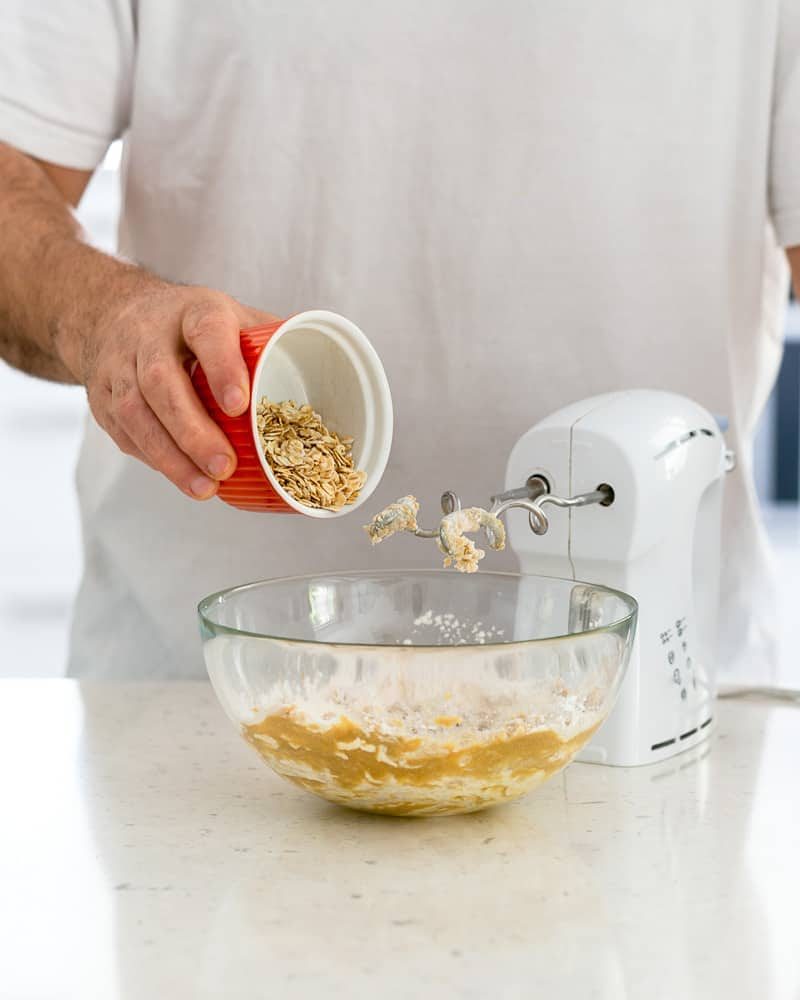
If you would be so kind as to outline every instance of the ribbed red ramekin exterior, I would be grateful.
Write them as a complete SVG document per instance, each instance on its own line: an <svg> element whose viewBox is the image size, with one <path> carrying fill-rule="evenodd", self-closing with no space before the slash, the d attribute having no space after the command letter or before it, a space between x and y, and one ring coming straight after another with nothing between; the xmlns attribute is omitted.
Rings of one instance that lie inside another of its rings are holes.
<svg viewBox="0 0 800 1000"><path fill-rule="evenodd" d="M264 472L253 437L251 418L251 407L256 404L253 381L256 366L265 345L286 320L277 320L272 324L241 330L241 350L251 379L251 400L247 410L241 416L231 417L220 408L211 391L206 377L200 366L196 366L191 378L198 395L212 418L222 429L232 444L238 459L236 470L230 478L219 484L218 496L227 503L242 510L281 513L298 513L278 495Z"/></svg>

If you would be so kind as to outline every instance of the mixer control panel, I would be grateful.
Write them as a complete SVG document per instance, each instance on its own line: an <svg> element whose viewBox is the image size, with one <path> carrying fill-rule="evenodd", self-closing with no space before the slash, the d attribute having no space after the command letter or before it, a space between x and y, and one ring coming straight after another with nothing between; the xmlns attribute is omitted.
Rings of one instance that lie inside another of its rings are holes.
<svg viewBox="0 0 800 1000"><path fill-rule="evenodd" d="M688 615L672 620L658 633L660 652L664 669L662 690L667 696L675 699L668 714L671 719L672 731L667 728L657 735L649 750L663 754L670 748L677 746L689 746L704 738L713 718L708 712L709 685L696 644L693 646Z"/></svg>
<svg viewBox="0 0 800 1000"><path fill-rule="evenodd" d="M673 621L658 634L663 653L665 665L669 676L682 701L687 701L689 694L689 690L697 690L697 679L691 654L688 633L688 620L686 616Z"/></svg>

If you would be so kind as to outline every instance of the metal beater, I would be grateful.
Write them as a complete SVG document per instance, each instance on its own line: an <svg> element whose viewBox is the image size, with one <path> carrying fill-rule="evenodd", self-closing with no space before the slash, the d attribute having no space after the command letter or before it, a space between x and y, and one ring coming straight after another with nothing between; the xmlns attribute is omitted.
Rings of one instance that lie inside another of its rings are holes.
<svg viewBox="0 0 800 1000"><path fill-rule="evenodd" d="M483 531L489 545L495 549L504 547L506 533L498 525L499 519L512 509L527 510L530 529L537 535L544 535L548 530L550 523L544 508L547 504L560 508L575 508L598 504L609 507L614 501L614 491L608 484L600 484L595 490L570 497L559 496L553 493L545 476L536 474L529 477L524 486L508 490L492 496L489 509L474 508L476 522ZM441 497L442 520L437 528L402 528L421 538L438 540L441 550L452 559L457 555L452 546L453 534L448 529L453 516L463 509L460 497L454 491L445 491ZM379 529L392 529L393 521L402 519L408 510L413 498L402 498L385 517L376 519Z"/></svg>

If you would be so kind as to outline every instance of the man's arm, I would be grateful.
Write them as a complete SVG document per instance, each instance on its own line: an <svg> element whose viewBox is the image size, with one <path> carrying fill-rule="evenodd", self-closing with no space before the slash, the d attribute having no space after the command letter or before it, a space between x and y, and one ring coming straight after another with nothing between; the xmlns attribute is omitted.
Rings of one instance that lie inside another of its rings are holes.
<svg viewBox="0 0 800 1000"><path fill-rule="evenodd" d="M69 207L78 203L91 173L39 162L0 142L0 356L14 366L39 377L85 385L92 414L122 450L162 472L187 495L203 500L215 494L217 482L229 476L235 467L235 453L219 427L210 419L195 393L183 364L188 357L197 357L222 408L234 415L245 411L249 397L249 382L239 345L239 328L274 318L250 308L213 289L171 284L144 270L89 247Z"/></svg>
<svg viewBox="0 0 800 1000"><path fill-rule="evenodd" d="M60 232L68 237L78 235L78 227L64 202L76 207L92 173L28 159L10 151L7 146L0 145L0 189L3 193L0 203L0 260L4 261L0 273L0 356L12 365L28 373L55 381L68 382L76 381L46 340L36 336L36 326L31 330L32 336L19 336L19 328L24 322L23 313L27 311L24 294L23 255L17 250L17 261L13 261L14 246L10 241L12 234L16 235L15 215L17 224L27 212L20 213L19 204L32 197L37 200L36 212L40 225L54 235ZM49 177L50 185L43 182ZM46 177L36 176L38 171Z"/></svg>
<svg viewBox="0 0 800 1000"><path fill-rule="evenodd" d="M92 175L92 171L71 168L49 163L40 159L31 158L45 174L65 200L73 207L77 207Z"/></svg>

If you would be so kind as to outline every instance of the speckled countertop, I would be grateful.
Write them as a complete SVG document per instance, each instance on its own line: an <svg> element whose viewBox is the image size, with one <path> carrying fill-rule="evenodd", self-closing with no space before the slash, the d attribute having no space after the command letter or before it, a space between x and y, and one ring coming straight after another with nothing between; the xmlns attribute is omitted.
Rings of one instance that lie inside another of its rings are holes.
<svg viewBox="0 0 800 1000"><path fill-rule="evenodd" d="M797 900L800 883L800 708L759 700L724 701L712 743L655 767L622 770L575 764L522 802L472 816L430 820L377 819L328 806L273 776L236 734L205 683L150 685L78 684L68 681L0 682L0 887L0 996L11 1000L248 997L338 997L597 998L796 1000L800 993Z"/></svg>

